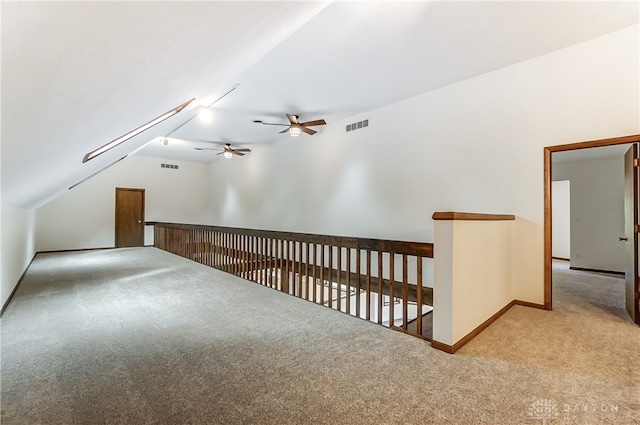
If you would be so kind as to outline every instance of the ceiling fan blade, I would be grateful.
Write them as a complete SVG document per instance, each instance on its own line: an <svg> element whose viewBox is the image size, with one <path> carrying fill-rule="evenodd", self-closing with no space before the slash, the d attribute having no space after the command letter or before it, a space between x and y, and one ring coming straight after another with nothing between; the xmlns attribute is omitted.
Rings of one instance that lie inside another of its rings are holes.
<svg viewBox="0 0 640 425"><path fill-rule="evenodd" d="M262 122L263 125L267 125L284 126L288 126L289 124L272 123Z"/></svg>
<svg viewBox="0 0 640 425"><path fill-rule="evenodd" d="M285 133L289 131L290 125L288 128L278 133L281 133L279 134Z"/></svg>
<svg viewBox="0 0 640 425"><path fill-rule="evenodd" d="M246 153L239 152L236 150L232 151L233 154L240 156L244 156L245 154Z"/></svg>
<svg viewBox="0 0 640 425"><path fill-rule="evenodd" d="M301 131L302 131L310 135L313 135L317 133L317 131L301 126L300 127Z"/></svg>
<svg viewBox="0 0 640 425"><path fill-rule="evenodd" d="M313 126L322 125L326 125L326 121L323 119L318 119L320 120L316 120L303 123L300 123L300 125L305 126Z"/></svg>
<svg viewBox="0 0 640 425"><path fill-rule="evenodd" d="M295 124L299 124L298 120L298 116L296 115L290 114L286 114L290 122L290 123Z"/></svg>
<svg viewBox="0 0 640 425"><path fill-rule="evenodd" d="M207 148L202 148L198 147L193 149L200 151L206 150L217 151L221 149Z"/></svg>
<svg viewBox="0 0 640 425"><path fill-rule="evenodd" d="M221 155L225 152L220 152L215 155Z"/></svg>
<svg viewBox="0 0 640 425"><path fill-rule="evenodd" d="M251 152L251 150L246 148L241 148L243 149L234 149L235 152Z"/></svg>

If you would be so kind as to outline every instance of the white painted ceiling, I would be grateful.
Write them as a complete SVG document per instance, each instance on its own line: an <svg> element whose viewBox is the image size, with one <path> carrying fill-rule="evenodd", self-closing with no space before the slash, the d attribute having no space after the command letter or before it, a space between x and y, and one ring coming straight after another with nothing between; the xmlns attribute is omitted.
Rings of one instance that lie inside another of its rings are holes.
<svg viewBox="0 0 640 425"><path fill-rule="evenodd" d="M256 125L252 120L287 123L285 113L299 114L302 121L324 118L329 125L344 118L575 44L639 22L637 1L611 2L442 2L259 2L2 2L2 202L4 206L36 207L65 191L70 186L125 155L133 153L169 159L209 162L222 158L211 151L198 151L193 148L217 146L207 142L225 142L241 148L268 145L290 136L277 134L283 127ZM186 110L83 165L83 155L143 124L191 98L196 99ZM233 91L212 106L213 121L205 125L194 115L235 87ZM169 135L168 146L161 140Z"/></svg>

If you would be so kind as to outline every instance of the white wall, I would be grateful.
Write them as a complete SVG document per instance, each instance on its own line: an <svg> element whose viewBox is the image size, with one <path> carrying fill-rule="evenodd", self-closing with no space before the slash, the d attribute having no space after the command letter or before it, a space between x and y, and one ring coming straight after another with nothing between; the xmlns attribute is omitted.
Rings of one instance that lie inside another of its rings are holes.
<svg viewBox="0 0 640 425"><path fill-rule="evenodd" d="M514 225L514 299L543 304L543 146L640 133L638 43L638 25L614 33L434 91L401 101L340 122L330 123L316 136L293 139L285 136L275 146L258 149L241 161L215 162L211 167L211 178L218 190L212 193L212 213L209 220L213 224L424 241L433 241L433 224L430 218L434 211L461 211L514 214L518 217ZM345 124L369 118L369 128L346 133Z"/></svg>
<svg viewBox="0 0 640 425"><path fill-rule="evenodd" d="M433 325L433 340L452 346L458 342L514 300L513 263L512 259L514 239L513 232L515 221L480 221L436 221L435 227L434 284Z"/></svg>
<svg viewBox="0 0 640 425"><path fill-rule="evenodd" d="M150 221L164 221L200 224L205 223L208 216L210 186L208 178L208 165L135 156L131 156L109 169L69 191L64 195L38 209L36 214L37 230L37 251L89 248L113 247L115 243L115 187L141 188L145 189L145 220ZM160 163L178 164L178 170L161 168ZM146 243L152 243L147 228Z"/></svg>
<svg viewBox="0 0 640 425"><path fill-rule="evenodd" d="M557 258L570 259L570 236L571 232L570 215L570 180L552 181L552 256Z"/></svg>
<svg viewBox="0 0 640 425"><path fill-rule="evenodd" d="M618 237L624 234L624 159L622 155L615 158L559 163L553 165L553 179L571 180L571 199L570 204L571 224L571 248L570 265L574 267L624 272L625 268L624 243L618 242Z"/></svg>
<svg viewBox="0 0 640 425"><path fill-rule="evenodd" d="M1 267L0 306L4 306L8 298L26 269L35 255L35 215L34 210L2 207L1 212L1 219L0 236L1 242L0 249Z"/></svg>

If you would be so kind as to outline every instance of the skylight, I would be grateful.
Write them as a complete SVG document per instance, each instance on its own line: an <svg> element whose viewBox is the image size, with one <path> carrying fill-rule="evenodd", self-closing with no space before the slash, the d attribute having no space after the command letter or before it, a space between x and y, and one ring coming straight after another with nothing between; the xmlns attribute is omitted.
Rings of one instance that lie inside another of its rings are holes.
<svg viewBox="0 0 640 425"><path fill-rule="evenodd" d="M94 158L128 140L174 115L181 111L196 98L193 98L157 117L137 128L88 153L85 156L82 162L85 163Z"/></svg>

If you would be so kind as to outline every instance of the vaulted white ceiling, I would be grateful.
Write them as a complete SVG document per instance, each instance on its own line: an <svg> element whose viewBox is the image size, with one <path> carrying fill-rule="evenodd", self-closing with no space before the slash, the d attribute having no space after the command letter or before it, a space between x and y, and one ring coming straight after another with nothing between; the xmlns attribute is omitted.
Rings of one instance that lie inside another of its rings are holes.
<svg viewBox="0 0 640 425"><path fill-rule="evenodd" d="M325 118L329 126L338 120L578 43L638 22L638 2L422 2L147 2L2 2L2 201L5 206L35 207L63 192L68 187L128 153L208 163L218 158L213 151L196 151L195 147L216 147L208 142L224 142L246 147L274 143L290 136L277 133L283 128L256 124L252 120L287 123L285 113L299 114L304 121ZM84 155L191 98L197 99L182 112L87 163L81 163ZM207 125L194 116L226 93L230 92L212 106L213 120ZM169 145L161 142L169 135Z"/></svg>

